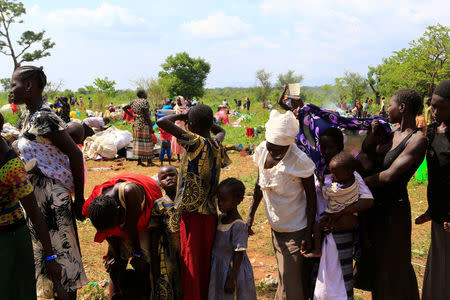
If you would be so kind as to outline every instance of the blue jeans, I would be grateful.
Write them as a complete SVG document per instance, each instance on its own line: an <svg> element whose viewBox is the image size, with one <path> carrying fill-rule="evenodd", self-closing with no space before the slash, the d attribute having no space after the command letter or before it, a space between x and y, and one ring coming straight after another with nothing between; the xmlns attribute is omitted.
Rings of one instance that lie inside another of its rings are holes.
<svg viewBox="0 0 450 300"><path fill-rule="evenodd" d="M164 155L167 154L167 157L170 159L172 155L171 150L171 142L167 140L165 140L161 142L161 147L160 151L159 160L162 161L164 160Z"/></svg>

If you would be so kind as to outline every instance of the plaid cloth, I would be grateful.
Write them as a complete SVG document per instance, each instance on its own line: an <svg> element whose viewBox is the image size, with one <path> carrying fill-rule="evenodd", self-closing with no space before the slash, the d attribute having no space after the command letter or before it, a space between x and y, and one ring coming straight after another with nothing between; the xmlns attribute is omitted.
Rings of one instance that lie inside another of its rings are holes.
<svg viewBox="0 0 450 300"><path fill-rule="evenodd" d="M133 130L133 157L136 159L149 159L153 158L154 152L153 153L154 145L153 143L151 129L149 125L145 125L143 128L138 130L136 129Z"/></svg>

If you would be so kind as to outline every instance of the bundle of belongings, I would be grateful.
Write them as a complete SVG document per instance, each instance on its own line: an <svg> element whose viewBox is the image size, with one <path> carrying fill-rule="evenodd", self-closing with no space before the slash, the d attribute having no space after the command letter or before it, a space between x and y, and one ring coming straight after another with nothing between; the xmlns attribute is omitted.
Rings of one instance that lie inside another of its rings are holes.
<svg viewBox="0 0 450 300"><path fill-rule="evenodd" d="M100 158L112 159L116 156L118 151L127 147L131 143L133 139L132 134L128 131L120 130L112 126L107 129L103 131L99 132L92 136L86 138L83 145L83 154L86 159L102 159Z"/></svg>

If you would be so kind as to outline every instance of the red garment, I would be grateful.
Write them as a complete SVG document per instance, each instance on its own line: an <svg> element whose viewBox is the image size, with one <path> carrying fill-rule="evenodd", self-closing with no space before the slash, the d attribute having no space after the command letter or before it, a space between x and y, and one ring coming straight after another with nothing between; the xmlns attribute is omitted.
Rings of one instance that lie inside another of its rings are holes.
<svg viewBox="0 0 450 300"><path fill-rule="evenodd" d="M154 145L156 145L158 140L157 139L156 135L153 133L152 136L152 141Z"/></svg>
<svg viewBox="0 0 450 300"><path fill-rule="evenodd" d="M206 300L208 297L208 293L210 274L210 258L216 231L217 219L217 215L206 215L195 213L182 212L180 231L181 253L181 273L183 296L184 300Z"/></svg>
<svg viewBox="0 0 450 300"><path fill-rule="evenodd" d="M14 103L11 103L10 106L12 110L12 113L15 114L18 110L17 104L16 106Z"/></svg>
<svg viewBox="0 0 450 300"><path fill-rule="evenodd" d="M253 137L255 137L254 130L254 128L248 127L247 128L246 136L250 138Z"/></svg>
<svg viewBox="0 0 450 300"><path fill-rule="evenodd" d="M138 233L147 230L151 214L151 209L156 200L162 197L162 193L158 184L154 179L140 174L128 173L123 173L112 178L100 185L97 185L90 196L86 201L83 207L83 215L88 217L88 207L94 198L102 194L103 189L116 185L118 183L127 181L135 183L144 188L146 195L146 201L141 215L138 221ZM114 228L100 231L98 230L93 240L100 243L104 241L106 237L115 236L125 236L125 232L118 226Z"/></svg>
<svg viewBox="0 0 450 300"><path fill-rule="evenodd" d="M158 127L158 128L160 132L160 141L171 141L172 137L173 136L169 133Z"/></svg>
<svg viewBox="0 0 450 300"><path fill-rule="evenodd" d="M134 123L135 114L132 109L128 109L128 113L129 111L133 116L133 118L131 118L128 114L124 112L122 119L125 120L129 121L130 123Z"/></svg>

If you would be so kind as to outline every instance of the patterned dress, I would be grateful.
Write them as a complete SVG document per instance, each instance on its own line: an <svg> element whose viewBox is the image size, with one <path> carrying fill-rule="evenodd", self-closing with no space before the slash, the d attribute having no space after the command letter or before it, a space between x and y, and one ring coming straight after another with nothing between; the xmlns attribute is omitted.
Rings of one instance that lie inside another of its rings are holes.
<svg viewBox="0 0 450 300"><path fill-rule="evenodd" d="M159 231L160 235L160 240L158 246L158 251L160 255L160 276L156 283L154 300L173 300L182 299L182 294L180 270L180 236L179 234L180 220L181 215L175 210L173 201L166 195L157 200L152 209L152 214L150 222L150 227Z"/></svg>
<svg viewBox="0 0 450 300"><path fill-rule="evenodd" d="M142 159L147 160L153 158L153 152L154 146L152 138L152 131L151 124L147 124L146 114L148 114L150 106L146 99L139 98L132 101L130 104L131 107L136 116L133 127L133 157L136 159Z"/></svg>
<svg viewBox="0 0 450 300"><path fill-rule="evenodd" d="M11 150L6 153L6 157L0 163L0 246L1 244L0 256L2 259L2 267L0 270L0 294L2 299L8 299L27 300L36 298L36 288L34 262L33 251L30 234L25 221L24 213L19 201L33 192L33 188L26 174L23 164L14 151Z"/></svg>
<svg viewBox="0 0 450 300"><path fill-rule="evenodd" d="M75 291L88 283L81 257L75 223L72 212L72 191L70 186L66 186L56 176L51 178L51 175L43 175L45 170L28 175L33 186L34 186L37 203L47 224L54 251L57 256L56 260L62 267L62 274L61 282L66 291ZM20 146L21 139L23 139L57 148L51 144L50 140L43 137L46 134L57 131L65 130L66 125L49 107L43 106L37 111L31 114L28 110L23 120L22 129L23 137L18 141ZM45 258L42 246L33 227L32 223L28 220L28 225L31 232L34 252L37 284L37 296L44 298L53 298L53 290L52 283L47 276L45 265ZM38 161L38 169L40 159L38 151L32 153ZM20 153L23 159L23 149L19 148Z"/></svg>

